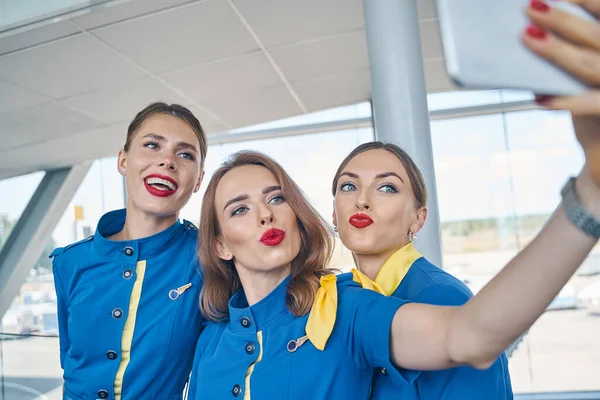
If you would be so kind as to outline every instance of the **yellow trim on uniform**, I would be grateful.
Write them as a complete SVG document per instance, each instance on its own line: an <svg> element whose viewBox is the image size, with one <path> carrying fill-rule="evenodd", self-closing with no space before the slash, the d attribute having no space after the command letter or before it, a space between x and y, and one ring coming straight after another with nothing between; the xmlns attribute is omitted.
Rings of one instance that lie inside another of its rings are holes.
<svg viewBox="0 0 600 400"><path fill-rule="evenodd" d="M121 340L121 360L114 381L114 386L115 400L120 400L121 396L124 374L131 357L131 349L138 308L142 291L142 287L146 269L146 260L136 262L136 277L130 297L128 315L124 327Z"/></svg>
<svg viewBox="0 0 600 400"><path fill-rule="evenodd" d="M379 271L375 279L374 283L382 289L384 294L389 296L394 293L399 286L414 262L423 257L416 249L411 241L402 248L393 253L386 261Z"/></svg>
<svg viewBox="0 0 600 400"><path fill-rule="evenodd" d="M259 354L257 358L249 367L246 372L245 381L245 390L243 400L251 400L250 387L250 381L252 373L256 364L261 361L263 353L262 335L262 331L257 331L257 339L259 347Z"/></svg>

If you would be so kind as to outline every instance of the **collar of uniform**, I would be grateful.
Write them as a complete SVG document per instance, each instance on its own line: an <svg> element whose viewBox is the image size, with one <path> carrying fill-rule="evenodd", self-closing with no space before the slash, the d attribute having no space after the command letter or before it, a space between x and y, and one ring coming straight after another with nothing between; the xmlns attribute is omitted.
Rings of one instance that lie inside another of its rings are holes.
<svg viewBox="0 0 600 400"><path fill-rule="evenodd" d="M374 282L378 284L382 289L385 295L391 295L398 287L415 261L423 257L416 249L413 243L409 241L409 243L392 254L386 261L378 273Z"/></svg>
<svg viewBox="0 0 600 400"><path fill-rule="evenodd" d="M179 220L174 224L168 228L158 233L151 236L135 240L121 241L112 241L107 238L121 231L124 226L126 215L126 210L123 209L110 212L101 217L94 236L93 245L95 252L103 256L114 260L126 262L134 262L141 260L149 259L162 252L164 252L170 242L176 237L179 231L184 229Z"/></svg>
<svg viewBox="0 0 600 400"><path fill-rule="evenodd" d="M287 291L288 285L291 280L291 275L288 275L275 289L259 302L249 307L243 289L238 290L232 297L229 302L229 310L231 330L235 333L240 333L257 332L264 329L273 322L277 321L283 314L289 314L287 307Z"/></svg>

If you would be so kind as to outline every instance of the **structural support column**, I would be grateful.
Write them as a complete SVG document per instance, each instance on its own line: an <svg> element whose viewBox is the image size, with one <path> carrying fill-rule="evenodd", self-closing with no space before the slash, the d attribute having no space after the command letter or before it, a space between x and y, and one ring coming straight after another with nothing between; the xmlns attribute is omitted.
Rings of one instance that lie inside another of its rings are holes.
<svg viewBox="0 0 600 400"><path fill-rule="evenodd" d="M428 191L428 215L426 223L415 242L416 247L430 260L438 266L442 267L440 224L429 121L423 62L417 11L416 0L364 0L364 12L372 90L372 100L375 136L377 140L394 143L401 146L409 153L423 173Z"/></svg>
<svg viewBox="0 0 600 400"><path fill-rule="evenodd" d="M26 207L0 253L0 318L6 312L15 296L19 293L21 286L25 280L34 264L40 257L54 229L79 186L89 170L91 163L86 163L67 168L47 171Z"/></svg>

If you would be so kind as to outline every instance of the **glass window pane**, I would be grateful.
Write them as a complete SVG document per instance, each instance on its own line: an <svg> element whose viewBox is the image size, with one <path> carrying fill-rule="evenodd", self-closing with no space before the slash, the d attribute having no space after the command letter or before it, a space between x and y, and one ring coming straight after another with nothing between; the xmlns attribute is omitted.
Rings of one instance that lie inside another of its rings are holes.
<svg viewBox="0 0 600 400"><path fill-rule="evenodd" d="M538 233L560 200L560 189L568 176L577 174L583 163L581 151L573 135L569 113L544 111L526 111L486 116L434 121L431 126L442 230L444 267L463 280L476 292L486 282ZM597 339L600 326L600 246L597 246L574 277L530 330L510 358L510 371L515 393L561 391L599 390L600 386L596 371L600 370L600 343Z"/></svg>
<svg viewBox="0 0 600 400"><path fill-rule="evenodd" d="M516 253L516 238L512 221L512 208L509 177L505 170L506 150L501 115L489 115L477 117L432 121L431 128L442 236L444 268L467 283L475 293Z"/></svg>
<svg viewBox="0 0 600 400"><path fill-rule="evenodd" d="M37 172L4 180L0 180L0 251L8 237L42 179L45 173L43 172Z"/></svg>
<svg viewBox="0 0 600 400"><path fill-rule="evenodd" d="M599 307L600 301L600 245L596 247L577 273L550 306L548 311L537 321L511 359L511 370L515 389L521 392L591 390L600 389L597 371L600 371L600 343L597 336L600 331ZM539 232L560 200L560 189L568 177L578 173L584 161L581 150L574 137L570 115L565 112L527 111L506 114L510 160L514 185L515 207L517 215L517 231L520 245L524 246Z"/></svg>
<svg viewBox="0 0 600 400"><path fill-rule="evenodd" d="M7 398L36 398L43 395L50 399L61 398L62 372L60 367L56 307L56 299L49 255L55 247L63 246L88 236L94 232L100 216L110 210L124 207L122 178L117 172L116 158L95 161L74 196L55 229L49 242L45 246L37 263L31 266L31 271L2 321L2 330L5 334L1 337L2 357L4 388ZM0 207L8 208L9 200L28 198L27 193L33 193L43 173L41 175L20 181L0 182L0 189L3 193L8 188L16 195L8 199L2 195L0 202ZM83 219L76 220L74 210L75 206L83 208ZM14 205L9 208L13 214L22 212Z"/></svg>
<svg viewBox="0 0 600 400"><path fill-rule="evenodd" d="M124 192L122 176L117 172L117 157L95 160L91 167L61 218L54 231L52 237L57 246L64 246L92 235L95 231L98 220L106 212L124 207ZM75 221L75 207L80 207L83 211L83 219Z"/></svg>

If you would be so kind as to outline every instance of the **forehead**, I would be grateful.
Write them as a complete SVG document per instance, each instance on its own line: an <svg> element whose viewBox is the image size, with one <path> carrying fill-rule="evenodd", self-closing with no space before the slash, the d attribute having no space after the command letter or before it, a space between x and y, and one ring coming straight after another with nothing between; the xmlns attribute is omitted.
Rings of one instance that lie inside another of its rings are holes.
<svg viewBox="0 0 600 400"><path fill-rule="evenodd" d="M154 115L145 120L141 125L133 139L141 140L142 137L150 133L158 134L164 137L168 140L179 142L185 142L193 145L199 148L199 143L198 138L195 132L186 122L179 118L166 114L160 114L158 115Z"/></svg>
<svg viewBox="0 0 600 400"><path fill-rule="evenodd" d="M232 198L242 194L247 194L251 196L255 194L262 194L262 190L268 186L275 186L279 184L274 174L264 167L256 165L246 165L232 169L224 175L218 184L216 190L215 202L217 206L224 203Z"/></svg>
<svg viewBox="0 0 600 400"><path fill-rule="evenodd" d="M346 166L342 172L351 172L363 177L367 177L389 172L394 172L401 176L404 179L407 175L406 170L398 157L389 151L382 149L373 149L361 153L354 157Z"/></svg>

